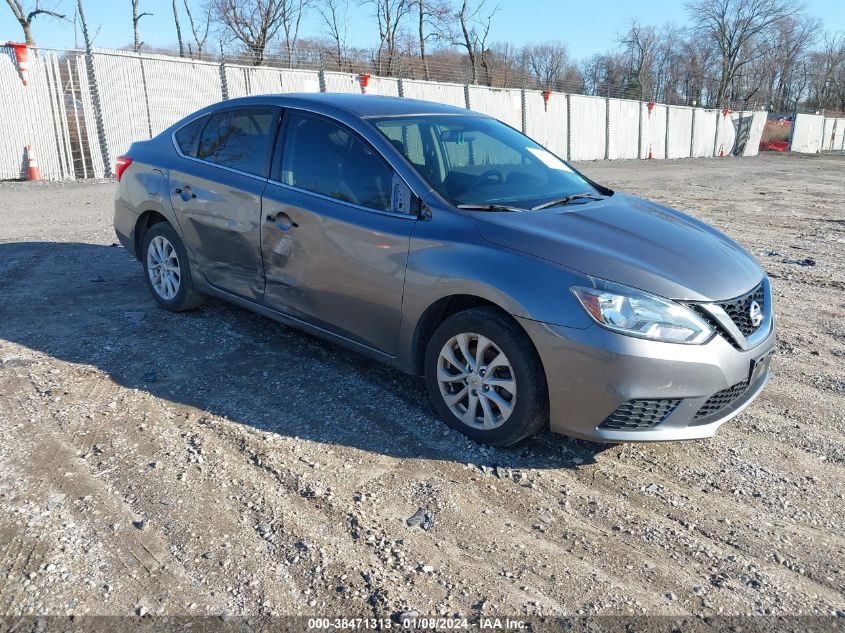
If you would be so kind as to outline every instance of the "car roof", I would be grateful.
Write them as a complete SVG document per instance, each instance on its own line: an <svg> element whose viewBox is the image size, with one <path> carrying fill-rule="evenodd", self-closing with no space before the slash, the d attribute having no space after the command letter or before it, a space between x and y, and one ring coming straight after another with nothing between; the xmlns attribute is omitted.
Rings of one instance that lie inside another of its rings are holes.
<svg viewBox="0 0 845 633"><path fill-rule="evenodd" d="M484 116L466 109L427 101L398 97L375 95L339 93L287 93L258 95L227 100L216 105L223 107L230 107L239 105L275 103L280 106L315 106L320 109L333 109L342 110L361 118L439 114L456 114Z"/></svg>

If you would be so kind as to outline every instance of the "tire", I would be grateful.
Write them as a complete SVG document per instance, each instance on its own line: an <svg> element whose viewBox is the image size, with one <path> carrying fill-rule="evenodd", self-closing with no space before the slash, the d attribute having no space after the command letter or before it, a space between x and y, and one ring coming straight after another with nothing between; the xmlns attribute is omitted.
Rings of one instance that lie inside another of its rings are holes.
<svg viewBox="0 0 845 633"><path fill-rule="evenodd" d="M194 288L187 252L179 236L168 222L160 222L150 226L143 237L142 260L146 284L157 303L166 310L177 312L194 309L204 303L206 296ZM164 267L158 265L162 261L167 262Z"/></svg>
<svg viewBox="0 0 845 633"><path fill-rule="evenodd" d="M548 397L545 376L541 361L530 339L514 320L496 308L484 307L460 312L448 318L436 329L427 346L425 361L425 384L433 407L448 425L478 442L500 447L512 445L536 433L548 424ZM477 361L479 345L482 349L480 367ZM502 357L498 354L504 354L506 366L501 365ZM473 412L468 411L474 401L476 406Z"/></svg>

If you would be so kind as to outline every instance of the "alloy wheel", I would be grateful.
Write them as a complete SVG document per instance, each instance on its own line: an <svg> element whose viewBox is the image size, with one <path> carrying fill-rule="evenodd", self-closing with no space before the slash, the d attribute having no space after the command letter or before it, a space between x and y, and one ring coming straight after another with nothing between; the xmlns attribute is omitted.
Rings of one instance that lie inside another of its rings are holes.
<svg viewBox="0 0 845 633"><path fill-rule="evenodd" d="M450 338L441 349L437 364L437 380L442 398L453 414L469 427L485 430L495 429L505 423L512 414L516 403L517 387L513 367L504 352L490 339L475 333L461 333Z"/></svg>
<svg viewBox="0 0 845 633"><path fill-rule="evenodd" d="M150 241L147 252L147 265L149 277L154 290L161 298L167 301L173 300L179 292L181 281L181 270L176 250L168 239L159 234Z"/></svg>

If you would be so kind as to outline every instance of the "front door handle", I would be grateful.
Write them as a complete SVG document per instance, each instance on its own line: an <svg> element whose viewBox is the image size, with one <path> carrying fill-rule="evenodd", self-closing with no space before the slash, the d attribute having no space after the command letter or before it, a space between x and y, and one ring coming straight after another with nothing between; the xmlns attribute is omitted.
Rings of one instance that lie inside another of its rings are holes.
<svg viewBox="0 0 845 633"><path fill-rule="evenodd" d="M267 221L275 224L277 228L283 231L287 231L298 226L298 224L292 220L288 214L284 212L280 212L276 214L267 216Z"/></svg>

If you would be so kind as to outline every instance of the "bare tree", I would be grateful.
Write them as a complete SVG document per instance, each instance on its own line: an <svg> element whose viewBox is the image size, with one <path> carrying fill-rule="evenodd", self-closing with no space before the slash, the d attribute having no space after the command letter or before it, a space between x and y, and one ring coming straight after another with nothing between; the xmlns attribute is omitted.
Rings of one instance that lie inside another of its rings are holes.
<svg viewBox="0 0 845 633"><path fill-rule="evenodd" d="M312 0L282 0L281 4L283 7L281 20L285 39L285 48L288 67L292 67L293 58L300 27L301 21L306 9L313 4Z"/></svg>
<svg viewBox="0 0 845 633"><path fill-rule="evenodd" d="M339 70L343 69L347 55L348 25L348 0L319 0L315 7L322 20L324 31L331 43L327 52Z"/></svg>
<svg viewBox="0 0 845 633"><path fill-rule="evenodd" d="M214 19L232 38L243 46L254 65L261 65L265 59L267 48L284 24L286 8L286 0L213 0Z"/></svg>
<svg viewBox="0 0 845 633"><path fill-rule="evenodd" d="M376 72L380 74L392 74L397 61L399 48L398 33L403 20L411 9L411 0L363 0L361 5L371 5L374 9L379 32L379 43L374 61Z"/></svg>
<svg viewBox="0 0 845 633"><path fill-rule="evenodd" d="M768 65L771 69L769 89L769 100L771 108L780 110L795 106L802 93L796 90L796 72L800 67L800 63L807 53L821 27L820 21L812 18L789 17L775 24L771 61Z"/></svg>
<svg viewBox="0 0 845 633"><path fill-rule="evenodd" d="M492 19L498 11L498 6L490 10L485 7L487 0L482 0L473 6L469 0L461 0L460 8L456 12L454 17L458 20L460 35L458 39L454 40L453 44L464 48L468 56L472 74L472 83L477 85L479 65L486 70L489 84L489 63L485 55L491 27Z"/></svg>
<svg viewBox="0 0 845 633"><path fill-rule="evenodd" d="M667 85L672 83L671 76L682 86L687 98L688 103L692 105L704 105L707 100L712 100L710 93L716 91L709 73L716 54L711 42L695 37L678 37L673 54L668 46L662 45L654 97L655 99L666 100Z"/></svg>
<svg viewBox="0 0 845 633"><path fill-rule="evenodd" d="M581 72L584 83L584 89L587 94L606 96L618 96L628 74L628 65L624 55L618 52L612 52L601 55L596 55L583 62Z"/></svg>
<svg viewBox="0 0 845 633"><path fill-rule="evenodd" d="M638 20L634 20L628 30L619 40L624 47L629 61L629 68L630 76L625 92L626 97L641 99L653 89L652 82L655 63L657 56L660 39L656 27L641 25Z"/></svg>
<svg viewBox="0 0 845 633"><path fill-rule="evenodd" d="M811 53L808 59L810 68L808 73L810 94L807 103L811 107L821 110L832 109L845 111L845 33L825 33L820 49Z"/></svg>
<svg viewBox="0 0 845 633"><path fill-rule="evenodd" d="M138 52L143 44L144 43L140 40L139 29L139 23L142 18L146 16L151 16L154 14L147 12L140 12L140 0L131 0L132 6L132 16L134 39L134 51Z"/></svg>
<svg viewBox="0 0 845 633"><path fill-rule="evenodd" d="M191 7L188 0L183 0L184 6L188 19L194 42L196 45L196 52L201 58L204 51L205 46L208 37L211 20L212 5L208 4L205 8L205 12L204 19L202 23L197 22L194 17ZM192 47L189 44L189 49Z"/></svg>
<svg viewBox="0 0 845 633"><path fill-rule="evenodd" d="M436 41L444 38L443 34L448 32L448 21L451 11L447 0L411 0L417 12L417 33L419 52L423 68L425 79L429 80L431 76L428 62L427 45L430 40Z"/></svg>
<svg viewBox="0 0 845 633"><path fill-rule="evenodd" d="M25 43L31 46L36 45L32 36L32 24L35 18L40 15L45 15L62 19L65 19L65 15L57 12L53 9L47 9L42 6L39 0L36 0L35 7L27 12L20 0L6 0L13 13L15 18L18 22L23 30Z"/></svg>
<svg viewBox="0 0 845 633"><path fill-rule="evenodd" d="M720 106L727 106L731 84L736 74L750 59L752 41L777 22L798 13L801 7L792 0L695 0L688 5L689 13L697 32L715 42L720 55L720 66L717 102Z"/></svg>
<svg viewBox="0 0 845 633"><path fill-rule="evenodd" d="M177 8L177 4L176 0L172 0L172 8L177 36L178 45L179 51L179 57L185 57L184 45L182 35L181 27Z"/></svg>
<svg viewBox="0 0 845 633"><path fill-rule="evenodd" d="M536 80L539 88L547 90L551 90L563 84L569 68L568 52L565 44L559 42L525 46L523 51L528 69Z"/></svg>

